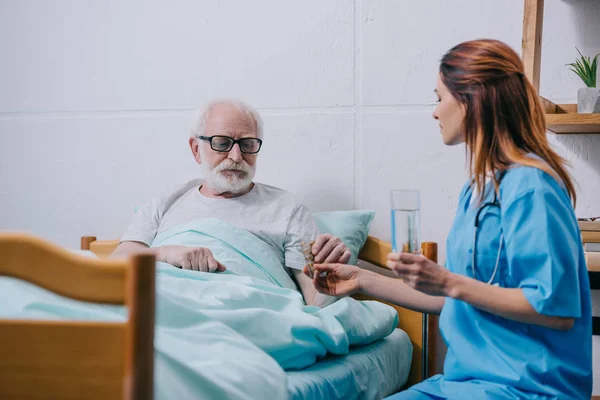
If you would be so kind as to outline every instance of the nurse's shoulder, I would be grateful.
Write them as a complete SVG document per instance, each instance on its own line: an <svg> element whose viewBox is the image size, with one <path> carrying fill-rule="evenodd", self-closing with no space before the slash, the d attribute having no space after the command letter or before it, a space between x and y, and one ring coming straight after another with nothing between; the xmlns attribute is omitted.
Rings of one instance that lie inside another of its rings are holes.
<svg viewBox="0 0 600 400"><path fill-rule="evenodd" d="M507 205L524 196L535 193L548 195L558 198L562 202L571 203L564 184L552 175L540 168L532 166L515 164L507 170L502 179L500 186L500 197L501 203Z"/></svg>

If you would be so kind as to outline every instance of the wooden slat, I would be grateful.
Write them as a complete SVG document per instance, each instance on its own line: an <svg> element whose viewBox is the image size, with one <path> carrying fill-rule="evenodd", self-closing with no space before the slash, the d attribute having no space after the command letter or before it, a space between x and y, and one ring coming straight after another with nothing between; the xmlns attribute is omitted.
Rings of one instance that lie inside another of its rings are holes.
<svg viewBox="0 0 600 400"><path fill-rule="evenodd" d="M125 329L123 323L89 323L83 322L1 320L0 325L0 399L70 399L74 400L87 399L123 399L124 353L125 349L124 342Z"/></svg>
<svg viewBox="0 0 600 400"><path fill-rule="evenodd" d="M125 272L129 262L121 260L99 260L78 256L35 237L17 234L2 234L0 236L0 275L7 275L22 279L52 291L58 294L80 300L105 303L123 304L125 300Z"/></svg>
<svg viewBox="0 0 600 400"><path fill-rule="evenodd" d="M101 258L105 258L109 256L118 246L120 240L97 240L90 243L89 249Z"/></svg>
<svg viewBox="0 0 600 400"><path fill-rule="evenodd" d="M429 330L428 345L429 349L428 354L429 358L428 377L443 373L444 364L447 351L447 347L442 335L440 334L439 327L439 316L435 315L429 315Z"/></svg>
<svg viewBox="0 0 600 400"><path fill-rule="evenodd" d="M389 269L386 264L388 255L392 250L391 244L370 236L367 239L358 256L359 259L370 263L379 266L377 267L385 268Z"/></svg>
<svg viewBox="0 0 600 400"><path fill-rule="evenodd" d="M596 272L600 272L600 252L586 252L584 253L588 272L589 271Z"/></svg>
<svg viewBox="0 0 600 400"><path fill-rule="evenodd" d="M547 129L557 134L579 134L583 133L592 134L600 134L600 114L590 114L562 113L560 114L546 114L546 119Z"/></svg>
<svg viewBox="0 0 600 400"><path fill-rule="evenodd" d="M539 95L539 99L543 109L546 114L548 114L553 113L551 114L560 113L564 113L564 111L560 109L560 107L554 103L547 99Z"/></svg>
<svg viewBox="0 0 600 400"><path fill-rule="evenodd" d="M98 239L94 236L83 236L82 238L81 236L80 246L81 250L90 250L90 244Z"/></svg>
<svg viewBox="0 0 600 400"><path fill-rule="evenodd" d="M600 232L598 231L582 231L581 233L582 241L585 243L600 243Z"/></svg>
<svg viewBox="0 0 600 400"><path fill-rule="evenodd" d="M439 316L435 315L427 315L427 365L426 378L442 372L442 367L445 356L445 352L438 351L438 346L441 342L439 332ZM424 242L422 245L422 252L427 258L437 263L438 261L438 245L434 242Z"/></svg>
<svg viewBox="0 0 600 400"><path fill-rule="evenodd" d="M600 219L593 221L578 221L578 224L581 231L589 231L600 232Z"/></svg>
<svg viewBox="0 0 600 400"><path fill-rule="evenodd" d="M126 346L128 350L125 361L126 385L127 399L135 399L152 400L153 396L154 340L155 310L155 259L154 255L136 255L132 266L128 271L128 294L127 303L129 307L129 319L126 331Z"/></svg>
<svg viewBox="0 0 600 400"><path fill-rule="evenodd" d="M562 113L577 114L578 112L577 108L577 104L559 104L557 105L558 111L555 113Z"/></svg>
<svg viewBox="0 0 600 400"><path fill-rule="evenodd" d="M524 14L522 44L522 58L526 75L533 85L539 93L540 79L541 47L543 22L544 0L525 0L524 5Z"/></svg>

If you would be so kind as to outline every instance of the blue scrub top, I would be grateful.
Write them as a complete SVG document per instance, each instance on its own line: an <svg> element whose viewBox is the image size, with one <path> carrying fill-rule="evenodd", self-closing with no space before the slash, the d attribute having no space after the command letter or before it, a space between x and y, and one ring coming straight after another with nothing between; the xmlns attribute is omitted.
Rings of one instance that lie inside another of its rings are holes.
<svg viewBox="0 0 600 400"><path fill-rule="evenodd" d="M502 180L498 198L502 209L486 207L480 216L480 224L477 248L477 277L486 282L490 279L495 265L501 232L505 235L499 268L493 283L506 288L520 288L533 308L540 314L575 318L574 326L567 332L505 319L478 309L465 302L447 298L439 320L440 330L448 347L443 376L438 375L415 386L414 390L440 397L455 399L537 398L589 399L592 391L591 303L588 277L578 225L567 191L548 174L536 168L520 166L507 171ZM477 198L471 203L472 189L468 183L461 192L457 213L447 241L447 268L453 272L471 277L475 215L480 205ZM493 183L488 185L484 202L493 201Z"/></svg>

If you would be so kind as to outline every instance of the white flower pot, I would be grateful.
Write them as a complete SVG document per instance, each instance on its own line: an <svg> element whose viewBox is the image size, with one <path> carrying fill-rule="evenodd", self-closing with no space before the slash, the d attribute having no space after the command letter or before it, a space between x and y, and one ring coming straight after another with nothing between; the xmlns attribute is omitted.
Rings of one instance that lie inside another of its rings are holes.
<svg viewBox="0 0 600 400"><path fill-rule="evenodd" d="M600 113L600 88L580 88L578 91L578 113Z"/></svg>

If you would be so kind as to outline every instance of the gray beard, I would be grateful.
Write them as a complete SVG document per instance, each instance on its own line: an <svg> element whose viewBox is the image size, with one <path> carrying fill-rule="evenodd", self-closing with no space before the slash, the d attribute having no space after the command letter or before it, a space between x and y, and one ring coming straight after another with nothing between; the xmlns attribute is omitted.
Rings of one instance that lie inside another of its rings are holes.
<svg viewBox="0 0 600 400"><path fill-rule="evenodd" d="M220 171L217 170L218 166L211 170L206 163L200 163L203 177L203 185L206 187L221 193L227 192L232 193L240 193L244 191L252 184L252 180L254 177L254 170L249 167L250 171L246 170L245 172L245 176L241 178L233 175L227 176Z"/></svg>

